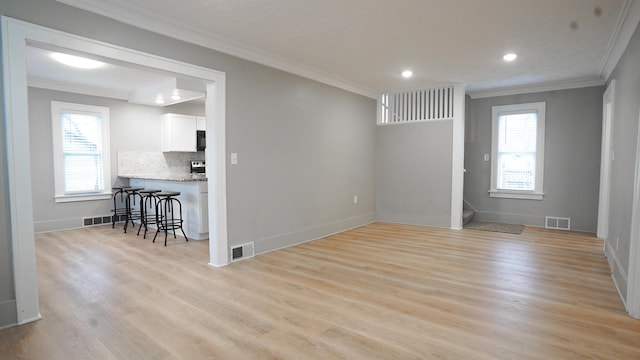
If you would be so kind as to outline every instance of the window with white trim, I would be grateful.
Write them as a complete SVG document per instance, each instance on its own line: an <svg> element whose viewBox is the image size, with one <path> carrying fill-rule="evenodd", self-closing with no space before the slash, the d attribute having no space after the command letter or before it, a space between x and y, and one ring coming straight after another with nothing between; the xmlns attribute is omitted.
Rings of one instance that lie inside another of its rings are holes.
<svg viewBox="0 0 640 360"><path fill-rule="evenodd" d="M97 106L51 101L52 115L53 151L55 178L55 202L64 202L107 199L111 197L110 151L109 142L109 108Z"/></svg>
<svg viewBox="0 0 640 360"><path fill-rule="evenodd" d="M491 188L489 192L491 197L542 200L543 194L544 142L546 102L519 104L492 107L492 149L491 172Z"/></svg>

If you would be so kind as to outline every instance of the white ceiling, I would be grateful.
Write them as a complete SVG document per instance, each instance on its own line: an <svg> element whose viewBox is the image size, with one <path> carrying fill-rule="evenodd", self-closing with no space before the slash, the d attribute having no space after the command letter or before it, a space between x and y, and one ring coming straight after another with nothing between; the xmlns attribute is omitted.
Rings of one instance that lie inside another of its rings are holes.
<svg viewBox="0 0 640 360"><path fill-rule="evenodd" d="M347 89L371 96L387 91L422 88L444 83L464 83L468 93L511 91L515 89L567 84L576 86L602 83L607 72L613 47L632 0L243 0L57 0L134 25L323 81ZM504 63L501 56L510 51L518 53L518 59L512 63ZM415 75L409 80L401 78L400 71L411 68Z"/></svg>
<svg viewBox="0 0 640 360"><path fill-rule="evenodd" d="M55 61L51 55L56 52L67 52L62 49L44 49L33 46L27 46L26 53L27 68L29 85L44 88L55 89L126 100L133 91L172 79L171 75L138 68L134 69L130 66L107 63L102 67L95 69L79 69L67 66ZM91 57L91 55L73 53L77 55Z"/></svg>

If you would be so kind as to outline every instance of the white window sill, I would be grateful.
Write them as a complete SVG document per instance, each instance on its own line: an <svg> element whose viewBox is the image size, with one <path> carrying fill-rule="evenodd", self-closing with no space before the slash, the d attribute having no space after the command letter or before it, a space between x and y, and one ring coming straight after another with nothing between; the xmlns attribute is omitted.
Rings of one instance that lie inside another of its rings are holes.
<svg viewBox="0 0 640 360"><path fill-rule="evenodd" d="M497 190L490 190L489 193L490 197L495 198L505 198L516 199L537 200L543 200L544 193L539 192L519 191Z"/></svg>
<svg viewBox="0 0 640 360"><path fill-rule="evenodd" d="M54 199L56 203L73 202L101 200L112 199L112 193L108 193L85 194L71 195L56 195Z"/></svg>

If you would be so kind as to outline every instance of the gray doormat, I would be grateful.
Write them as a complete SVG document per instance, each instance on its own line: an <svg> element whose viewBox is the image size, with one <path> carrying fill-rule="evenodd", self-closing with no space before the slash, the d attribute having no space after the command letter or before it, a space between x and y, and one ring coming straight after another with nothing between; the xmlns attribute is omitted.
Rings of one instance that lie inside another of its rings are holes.
<svg viewBox="0 0 640 360"><path fill-rule="evenodd" d="M493 222L472 221L472 222L464 226L465 229L481 230L486 231L498 232L514 234L521 234L524 228L524 225L499 223Z"/></svg>

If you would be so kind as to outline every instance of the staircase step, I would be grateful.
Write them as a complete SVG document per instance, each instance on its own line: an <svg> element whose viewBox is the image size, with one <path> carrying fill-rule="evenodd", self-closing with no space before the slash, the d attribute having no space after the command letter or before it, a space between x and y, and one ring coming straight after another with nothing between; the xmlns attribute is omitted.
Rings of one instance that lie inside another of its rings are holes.
<svg viewBox="0 0 640 360"><path fill-rule="evenodd" d="M466 209L464 210L463 211L462 217L463 221L463 225L465 225L469 223L474 220L475 215L475 211L471 209Z"/></svg>

